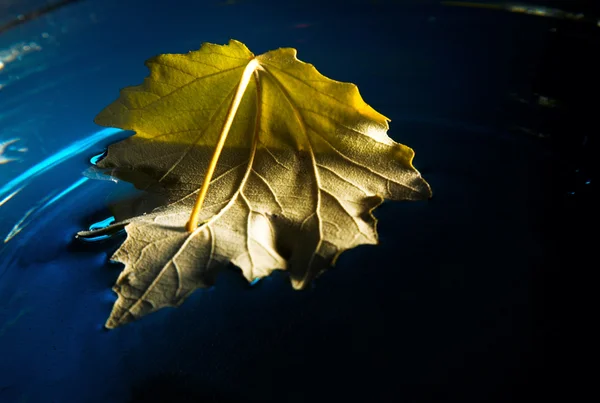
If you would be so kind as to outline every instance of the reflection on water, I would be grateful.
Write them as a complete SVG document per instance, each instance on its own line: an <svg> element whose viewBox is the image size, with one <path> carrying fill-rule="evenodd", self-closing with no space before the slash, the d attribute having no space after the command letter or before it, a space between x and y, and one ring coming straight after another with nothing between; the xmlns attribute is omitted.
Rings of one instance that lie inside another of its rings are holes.
<svg viewBox="0 0 600 403"><path fill-rule="evenodd" d="M0 70L2 70L9 64L17 60L21 60L22 57L29 53L40 51L43 50L41 46L35 42L20 42L8 48L9 49L0 50Z"/></svg>
<svg viewBox="0 0 600 403"><path fill-rule="evenodd" d="M42 47L35 42L21 42L11 46L7 49L0 49L0 72L6 69L7 66L13 62L22 60L22 58L28 54L41 51ZM21 75L9 75L7 79L3 81L0 81L0 91L12 82L19 79Z"/></svg>
<svg viewBox="0 0 600 403"><path fill-rule="evenodd" d="M47 172L52 168L69 159L85 151L97 143L123 131L119 129L106 128L73 143L30 168L4 185L0 187L0 208L5 208L8 203L14 201L21 191L31 183L34 179ZM47 208L82 185L90 179L83 176L62 190L53 191L46 195L35 200L33 206L30 206L23 216L19 218L4 239L4 244L12 239L19 233L37 216ZM4 142L11 144L15 142L14 141Z"/></svg>
<svg viewBox="0 0 600 403"><path fill-rule="evenodd" d="M450 1L443 1L442 4L448 6L460 7L479 8L501 10L510 12L557 19L565 19L579 21L584 21L584 20L593 22L600 27L600 19L587 17L581 12L571 12L556 8L542 6L538 5L522 3L494 3L472 2Z"/></svg>
<svg viewBox="0 0 600 403"><path fill-rule="evenodd" d="M21 139L17 138L13 138L15 139L11 139L4 141L0 141L0 165L5 164L9 162L19 161L19 158L9 156L7 152L11 151L19 152L23 153L27 151L27 148L23 147L19 148L11 146L16 143Z"/></svg>
<svg viewBox="0 0 600 403"><path fill-rule="evenodd" d="M101 153L96 155L91 158L90 159L90 163L94 165L97 165L98 162L106 156L107 152L106 150Z"/></svg>
<svg viewBox="0 0 600 403"><path fill-rule="evenodd" d="M115 218L116 217L112 216L105 219L90 225L89 230L92 231L105 228L107 227L115 221Z"/></svg>
<svg viewBox="0 0 600 403"><path fill-rule="evenodd" d="M30 168L26 171L0 188L0 198L20 187L25 185L34 178L66 160L86 150L100 141L110 137L113 135L122 131L121 129L107 128L100 131L73 143L69 146L61 150Z"/></svg>
<svg viewBox="0 0 600 403"><path fill-rule="evenodd" d="M107 239L115 235L123 234L124 229L120 230L112 233L86 237L76 237L85 242L95 242ZM95 231L109 227L113 223L115 222L115 216L110 216L110 217L92 224L89 227L89 231Z"/></svg>
<svg viewBox="0 0 600 403"><path fill-rule="evenodd" d="M25 214L13 227L4 240L4 244L8 242L28 225L41 213L47 208L65 196L85 183L89 179L84 177L73 183L65 189L59 192L54 192L46 196L33 207L28 210Z"/></svg>

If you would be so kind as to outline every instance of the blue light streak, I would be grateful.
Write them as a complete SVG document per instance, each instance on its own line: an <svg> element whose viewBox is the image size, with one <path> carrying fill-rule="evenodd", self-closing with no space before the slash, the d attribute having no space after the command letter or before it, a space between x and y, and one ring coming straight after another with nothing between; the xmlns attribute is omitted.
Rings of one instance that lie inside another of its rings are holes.
<svg viewBox="0 0 600 403"><path fill-rule="evenodd" d="M15 236L19 233L40 213L51 205L59 200L66 195L82 185L90 179L85 177L78 180L59 193L54 196L49 200L42 205L35 206L27 211L23 217L15 224L9 233L4 240L4 244L8 242ZM48 196L44 199L46 199L50 196Z"/></svg>
<svg viewBox="0 0 600 403"><path fill-rule="evenodd" d="M85 177L84 177L75 182L55 196L44 205L40 208L40 212L46 208L60 199L72 191L80 186L88 180L90 179Z"/></svg>
<svg viewBox="0 0 600 403"><path fill-rule="evenodd" d="M30 180L83 151L89 148L98 142L122 131L121 129L107 128L97 132L86 138L75 142L44 160L35 165L14 179L10 181L0 188L0 199L6 195L13 192L16 188L25 186Z"/></svg>

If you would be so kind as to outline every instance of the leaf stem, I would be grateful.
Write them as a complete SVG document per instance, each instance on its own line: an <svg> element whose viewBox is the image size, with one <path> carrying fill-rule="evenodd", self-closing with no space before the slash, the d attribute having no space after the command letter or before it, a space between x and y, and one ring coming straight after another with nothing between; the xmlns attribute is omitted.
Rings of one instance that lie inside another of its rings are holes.
<svg viewBox="0 0 600 403"><path fill-rule="evenodd" d="M205 177L188 221L186 224L186 230L190 232L194 231L198 226L201 209L221 153L234 118L250 80L254 71L260 67L259 63L256 59L252 59L245 68L239 83L235 94L233 100L230 105L218 141L207 170Z"/></svg>

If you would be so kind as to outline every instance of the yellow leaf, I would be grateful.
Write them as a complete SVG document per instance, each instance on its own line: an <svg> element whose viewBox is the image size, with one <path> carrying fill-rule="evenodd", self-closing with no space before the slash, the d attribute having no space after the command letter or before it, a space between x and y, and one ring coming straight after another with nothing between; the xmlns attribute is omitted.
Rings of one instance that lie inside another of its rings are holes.
<svg viewBox="0 0 600 403"><path fill-rule="evenodd" d="M163 194L168 203L147 214L134 217L115 225L126 225L127 239L112 258L126 265L114 288L119 297L105 326L112 328L131 321L163 307L179 305L194 289L211 285L217 271L231 262L240 268L248 281L267 276L275 269L288 270L294 288L301 289L336 260L340 253L357 245L377 243L376 220L371 213L384 199L405 200L425 199L431 196L431 189L412 165L413 150L388 138L388 119L364 103L355 84L338 82L322 76L312 65L297 60L295 49L283 48L255 56L240 42L232 40L226 45L204 44L200 50L188 53L161 55L146 61L151 73L141 85L123 89L119 98L96 117L97 124L136 131L135 135L109 147L107 156L98 165L112 175L132 182L139 188ZM185 228L228 116L233 119L199 216L200 224L187 232ZM250 73L246 88L238 91L245 71ZM242 94L237 111L234 106L236 93Z"/></svg>

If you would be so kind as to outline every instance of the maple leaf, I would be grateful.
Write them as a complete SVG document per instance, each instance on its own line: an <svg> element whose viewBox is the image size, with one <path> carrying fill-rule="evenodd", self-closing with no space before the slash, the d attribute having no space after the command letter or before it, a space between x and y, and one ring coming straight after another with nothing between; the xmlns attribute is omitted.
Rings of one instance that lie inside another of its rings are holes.
<svg viewBox="0 0 600 403"><path fill-rule="evenodd" d="M397 200L421 200L431 196L431 189L412 165L413 149L395 142L387 135L388 119L364 103L355 84L338 82L322 76L312 65L297 60L295 48L281 48L255 57L241 42L231 40L228 45L203 44L200 50L184 54L159 55L147 61L150 73L141 85L123 89L119 98L96 117L97 124L135 131L134 136L110 146L107 155L97 166L112 176L132 182L136 187L164 196L166 203L147 214L132 217L112 226L125 226L127 238L111 259L126 265L113 289L119 294L105 327L113 328L166 306L178 306L196 289L212 285L217 272L231 262L239 268L248 281L267 276L275 269L288 270L294 288L301 289L336 260L340 253L358 245L377 243L376 220L371 213L385 198ZM83 237L95 234L82 231Z"/></svg>

